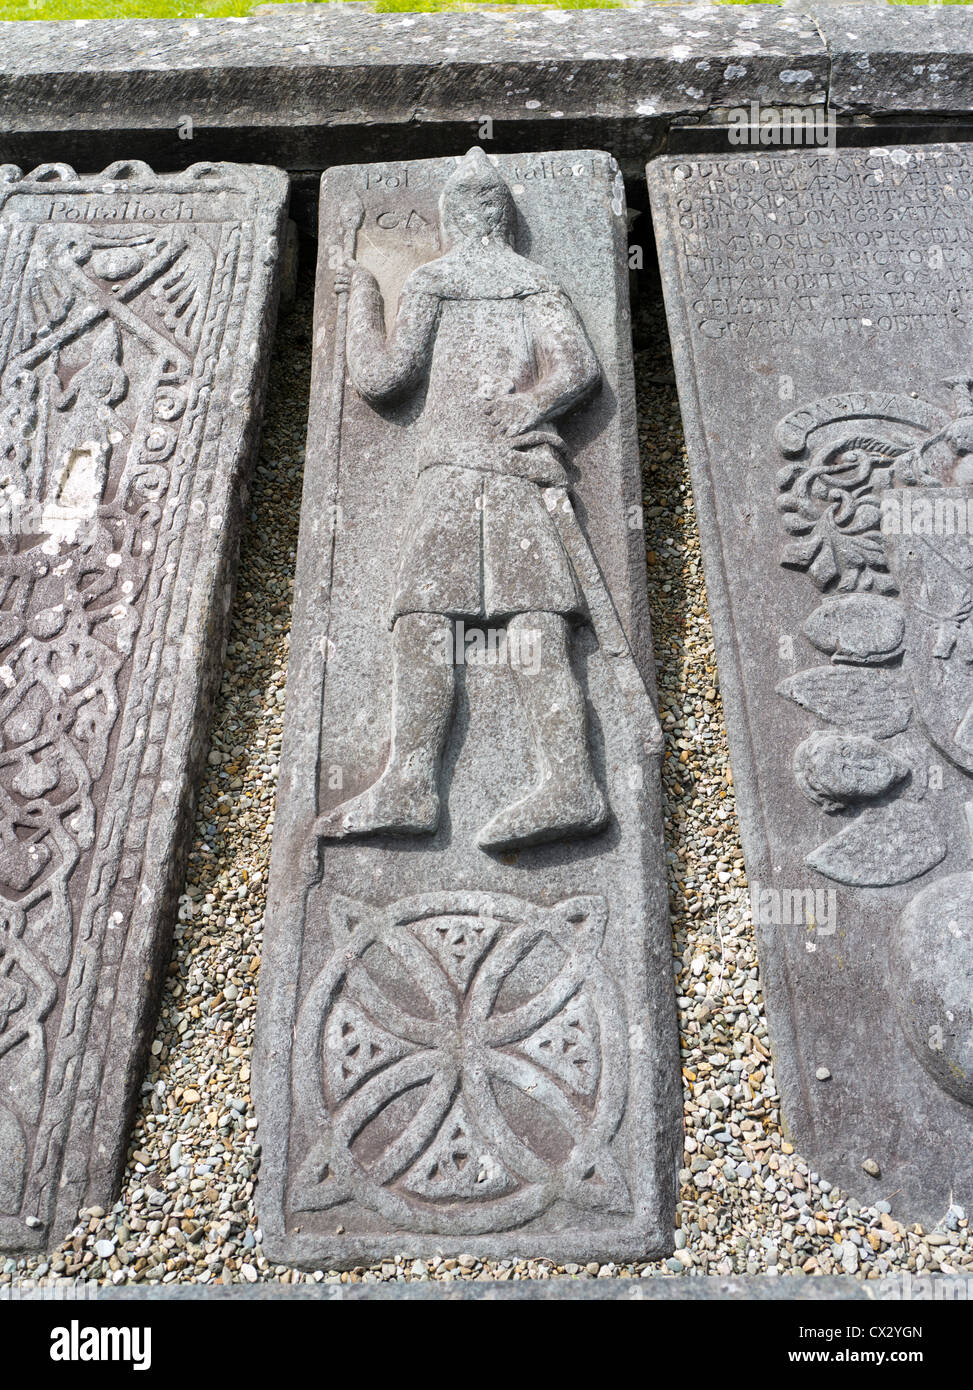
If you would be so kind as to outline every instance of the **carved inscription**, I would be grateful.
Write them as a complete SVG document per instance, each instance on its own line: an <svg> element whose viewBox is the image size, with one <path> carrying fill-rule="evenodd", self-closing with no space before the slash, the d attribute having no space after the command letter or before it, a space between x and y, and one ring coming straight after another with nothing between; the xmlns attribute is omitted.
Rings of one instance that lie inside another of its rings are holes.
<svg viewBox="0 0 973 1390"><path fill-rule="evenodd" d="M676 165L672 172L679 231L683 239L685 292L696 330L704 336L728 340L768 337L809 341L868 330L886 334L920 334L943 323L944 315L961 325L973 316L973 187L969 154L960 159L916 161L906 150L869 150L860 160L812 164L770 154L718 162Z"/></svg>
<svg viewBox="0 0 973 1390"><path fill-rule="evenodd" d="M973 1194L969 1061L973 1039L969 995L973 956L967 909L973 841L973 153L968 145L765 152L657 161L648 172L732 748L739 749L737 793L775 1044L783 1113L804 1157L862 1198L875 1197L877 1172L901 1219L937 1220L946 1203ZM804 894L804 921L787 917L774 905ZM818 893L831 902L826 919L817 909Z"/></svg>

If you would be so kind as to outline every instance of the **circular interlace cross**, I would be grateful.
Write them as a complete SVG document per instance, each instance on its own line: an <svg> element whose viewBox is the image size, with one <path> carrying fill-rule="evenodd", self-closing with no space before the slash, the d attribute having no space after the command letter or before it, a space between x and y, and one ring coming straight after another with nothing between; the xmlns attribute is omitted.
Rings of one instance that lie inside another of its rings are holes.
<svg viewBox="0 0 973 1390"><path fill-rule="evenodd" d="M470 1234L519 1226L561 1199L601 1211L626 1212L632 1208L627 1186L610 1147L625 1108L626 1031L619 995L597 957L605 935L606 903L598 896L575 897L546 909L503 894L430 893L379 908L339 897L331 905L334 951L308 993L299 1017L294 1051L297 1110L311 1144L291 1198L296 1209L321 1210L351 1199L411 1229Z"/></svg>

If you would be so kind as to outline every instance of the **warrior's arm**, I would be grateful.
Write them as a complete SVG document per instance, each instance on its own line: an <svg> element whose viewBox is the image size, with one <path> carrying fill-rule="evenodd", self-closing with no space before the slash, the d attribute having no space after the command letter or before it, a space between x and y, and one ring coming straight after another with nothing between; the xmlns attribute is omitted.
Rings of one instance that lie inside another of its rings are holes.
<svg viewBox="0 0 973 1390"><path fill-rule="evenodd" d="M593 390L600 380L600 368L579 316L567 296L558 289L532 294L525 302L525 319L537 367L535 384L511 393L494 396L484 404L484 411L498 429L511 438L528 433L542 424L565 414Z"/></svg>
<svg viewBox="0 0 973 1390"><path fill-rule="evenodd" d="M406 394L418 384L426 367L439 306L439 299L431 294L410 290L407 284L401 298L391 333L386 335L382 296L376 279L361 267L356 267L351 282L348 317L348 367L352 381L362 396L372 404L381 404Z"/></svg>
<svg viewBox="0 0 973 1390"><path fill-rule="evenodd" d="M538 422L554 419L566 413L587 396L599 383L601 375L599 364L580 317L566 294L557 291L531 296L527 303L528 321L538 366L538 380L530 392L536 404Z"/></svg>

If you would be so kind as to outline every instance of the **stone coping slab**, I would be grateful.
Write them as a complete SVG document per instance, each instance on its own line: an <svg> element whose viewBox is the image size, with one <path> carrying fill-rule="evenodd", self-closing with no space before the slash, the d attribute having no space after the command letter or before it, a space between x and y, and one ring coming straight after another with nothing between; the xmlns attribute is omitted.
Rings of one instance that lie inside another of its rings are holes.
<svg viewBox="0 0 973 1390"><path fill-rule="evenodd" d="M909 7L907 21L902 23L903 7L858 3L814 6L811 12L825 42L830 62L829 100L837 112L883 115L954 112L968 116L973 92L973 17L966 6Z"/></svg>
<svg viewBox="0 0 973 1390"><path fill-rule="evenodd" d="M838 112L890 114L920 119L969 108L973 21L963 6L926 11L908 7L652 5L614 10L499 9L437 14L378 14L360 6L280 7L245 19L0 23L0 158L22 163L50 157L79 161L138 154L161 168L182 168L189 148L195 158L243 158L314 172L341 160L412 156L441 154L492 137L495 149L608 147L628 172L666 145L669 130L739 104L832 103ZM493 123L489 137L479 128L486 118Z"/></svg>

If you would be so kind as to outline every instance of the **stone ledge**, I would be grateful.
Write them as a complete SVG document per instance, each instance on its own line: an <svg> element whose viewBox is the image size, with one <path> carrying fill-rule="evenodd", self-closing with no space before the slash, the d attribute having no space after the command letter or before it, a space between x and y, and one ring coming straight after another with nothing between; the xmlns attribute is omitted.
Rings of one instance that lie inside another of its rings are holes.
<svg viewBox="0 0 973 1390"><path fill-rule="evenodd" d="M896 6L857 4L817 5L811 12L823 36L831 60L830 101L839 117L845 113L867 113L875 116L962 113L968 116L973 92L973 18L964 6L901 9Z"/></svg>
<svg viewBox="0 0 973 1390"><path fill-rule="evenodd" d="M663 147L668 124L741 102L824 102L829 61L817 26L808 14L771 6L653 5L608 11L494 10L432 14L378 14L358 6L284 7L243 20L0 23L0 159L22 164L52 157L105 163L117 148L172 169L201 158L248 158L315 172L336 161L413 154L421 131L425 156L471 143L484 116L494 121L495 149L605 146L634 162ZM192 160L178 130L188 117L193 123Z"/></svg>
<svg viewBox="0 0 973 1390"><path fill-rule="evenodd" d="M90 169L120 156L140 157L165 171L202 159L262 161L310 174L341 161L409 156L448 153L479 138L482 119L493 120L493 150L586 147L608 148L630 173L650 156L676 147L686 126L713 130L711 148L726 147L712 114L755 100L767 105L830 103L850 126L893 120L920 139L924 125L970 110L973 87L973 19L965 7L922 9L875 4L726 6L650 3L609 11L512 8L431 14L377 14L361 4L272 6L248 19L0 23L0 162L27 164L58 158Z"/></svg>

